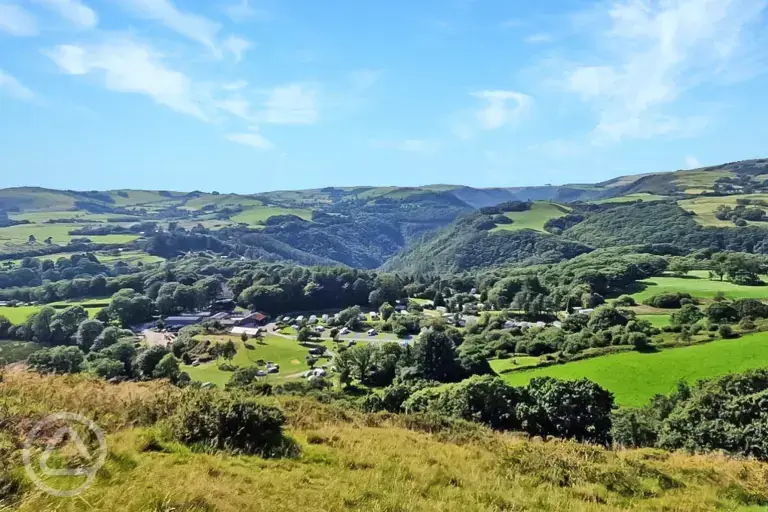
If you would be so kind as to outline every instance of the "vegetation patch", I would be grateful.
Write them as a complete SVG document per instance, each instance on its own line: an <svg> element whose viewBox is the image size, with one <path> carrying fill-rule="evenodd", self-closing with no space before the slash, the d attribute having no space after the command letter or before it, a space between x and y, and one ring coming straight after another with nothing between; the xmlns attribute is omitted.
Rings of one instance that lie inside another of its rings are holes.
<svg viewBox="0 0 768 512"><path fill-rule="evenodd" d="M653 395L670 393L681 379L691 383L698 380L712 378L727 374L740 372L768 365L768 332L761 332L730 340L724 340L682 348L667 349L650 353L630 352L589 359L527 371L502 374L503 378L512 385L524 385L533 378L543 376L572 380L586 378L595 382L614 393L617 404L624 406L643 406Z"/></svg>
<svg viewBox="0 0 768 512"><path fill-rule="evenodd" d="M518 212L508 212L503 215L512 220L512 224L501 224L496 226L492 231L497 231L501 230L510 231L515 231L525 229L530 229L541 232L546 232L545 225L549 220L567 215L571 210L569 207L550 202L537 202L531 204L530 210Z"/></svg>

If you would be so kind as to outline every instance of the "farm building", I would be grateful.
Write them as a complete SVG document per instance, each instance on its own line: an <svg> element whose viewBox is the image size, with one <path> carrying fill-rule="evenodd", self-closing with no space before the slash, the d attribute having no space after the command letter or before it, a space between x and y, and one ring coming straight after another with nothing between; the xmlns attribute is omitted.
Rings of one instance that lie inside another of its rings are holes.
<svg viewBox="0 0 768 512"><path fill-rule="evenodd" d="M261 331L261 327L233 327L230 332L234 335L240 335L244 333L250 336L255 336Z"/></svg>

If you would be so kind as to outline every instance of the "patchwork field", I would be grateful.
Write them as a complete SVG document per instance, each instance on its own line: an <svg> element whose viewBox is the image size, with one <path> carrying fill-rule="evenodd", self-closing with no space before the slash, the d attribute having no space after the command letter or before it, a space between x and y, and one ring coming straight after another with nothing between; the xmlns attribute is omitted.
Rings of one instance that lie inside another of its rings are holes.
<svg viewBox="0 0 768 512"><path fill-rule="evenodd" d="M732 221L717 219L714 214L719 205L725 205L735 207L738 199L768 200L768 194L751 194L749 195L735 195L720 197L702 197L677 201L678 205L685 210L692 211L697 214L693 218L700 224L704 226L725 227L735 227ZM768 223L764 222L747 223L760 226L768 227Z"/></svg>
<svg viewBox="0 0 768 512"><path fill-rule="evenodd" d="M489 361L490 366L495 372L500 374L506 371L517 368L533 366L537 365L540 361L540 357L524 356L518 356L516 357L512 357L505 359L494 359Z"/></svg>
<svg viewBox="0 0 768 512"><path fill-rule="evenodd" d="M13 247L26 246L30 235L34 236L38 244L42 245L46 238L51 237L53 244L63 245L67 244L74 238L87 238L91 240L95 243L108 244L124 244L129 243L137 239L138 235L104 235L72 236L67 233L71 230L82 228L83 224L29 224L0 228L0 251L4 245L6 248Z"/></svg>
<svg viewBox="0 0 768 512"><path fill-rule="evenodd" d="M637 282L635 286L636 291L630 295L639 303L654 295L670 292L684 292L689 293L694 297L704 299L712 298L719 292L725 293L726 297L734 299L745 298L768 299L768 286L748 286L738 285L725 281L708 280L706 271L692 271L688 277L655 277Z"/></svg>
<svg viewBox="0 0 768 512"><path fill-rule="evenodd" d="M231 217L232 222L245 223L251 225L258 225L264 222L270 217L280 215L295 215L306 220L311 220L312 211L301 209L295 209L270 206L260 206L249 208L238 214Z"/></svg>
<svg viewBox="0 0 768 512"><path fill-rule="evenodd" d="M561 217L567 215L571 210L567 207L555 203L543 202L534 202L529 210L521 212L509 212L504 214L509 218L513 220L513 224L507 224L497 225L492 231L504 230L513 231L528 229L545 232L544 225L551 219Z"/></svg>
<svg viewBox="0 0 768 512"><path fill-rule="evenodd" d="M30 315L39 311L44 306L19 306L15 307L5 306L0 306L0 316L4 316L10 320L13 324L20 324L25 322ZM98 312L104 307L104 304L109 302L109 299L93 299L80 302L63 302L48 304L57 309L61 309L72 306L79 305L84 307L91 318L95 317Z"/></svg>
<svg viewBox="0 0 768 512"><path fill-rule="evenodd" d="M619 203L639 201L651 201L662 200L668 197L660 195L647 193L637 193L635 194L631 194L619 197L598 200L590 202L597 204L614 203Z"/></svg>
<svg viewBox="0 0 768 512"><path fill-rule="evenodd" d="M667 314L649 314L647 315L637 315L637 319L649 321L654 327L660 328L665 326L670 325L670 321L671 315Z"/></svg>
<svg viewBox="0 0 768 512"><path fill-rule="evenodd" d="M712 190L717 180L722 177L733 177L735 174L728 171L714 171L688 170L678 172L673 175L675 179L674 183L679 187L683 188L686 193L694 194Z"/></svg>
<svg viewBox="0 0 768 512"><path fill-rule="evenodd" d="M732 340L722 340L681 348L668 349L650 353L628 352L589 359L527 371L501 375L508 383L518 386L526 385L533 377L549 376L569 380L589 378L614 393L617 404L624 406L643 406L654 394L666 394L673 390L678 381L683 380L693 383L698 380L711 378L731 373L736 373L768 365L768 331Z"/></svg>
<svg viewBox="0 0 768 512"><path fill-rule="evenodd" d="M254 365L259 360L269 361L280 365L280 374L269 375L268 379L275 380L284 380L308 369L305 358L308 354L308 349L300 345L297 341L276 336L269 335L263 338L262 345L253 339L248 342L253 348L249 349L245 347L239 336L202 336L212 342L223 343L231 339L237 347L237 353L232 362L239 367L246 367ZM182 365L182 369L188 373L193 380L204 382L211 382L222 388L229 380L233 372L219 370L216 360L196 366ZM330 347L333 343L329 341L322 344ZM224 363L223 358L218 363Z"/></svg>

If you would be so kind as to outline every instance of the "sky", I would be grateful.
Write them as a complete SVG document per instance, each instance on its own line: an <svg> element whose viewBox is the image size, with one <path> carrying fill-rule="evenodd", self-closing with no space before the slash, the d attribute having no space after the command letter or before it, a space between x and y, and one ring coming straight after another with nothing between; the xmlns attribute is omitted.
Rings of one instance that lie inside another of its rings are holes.
<svg viewBox="0 0 768 512"><path fill-rule="evenodd" d="M542 2L495 0L0 0L0 187L33 186L79 190L133 188L253 193L274 190L360 185L409 186L443 183L488 187L600 182L619 175L693 168L768 155L768 11L765 0L549 0Z"/></svg>

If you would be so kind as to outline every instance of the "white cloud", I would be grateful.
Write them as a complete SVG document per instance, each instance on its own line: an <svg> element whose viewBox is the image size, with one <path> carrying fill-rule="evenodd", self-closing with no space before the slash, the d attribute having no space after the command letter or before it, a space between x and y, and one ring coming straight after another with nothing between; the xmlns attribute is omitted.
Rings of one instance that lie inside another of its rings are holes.
<svg viewBox="0 0 768 512"><path fill-rule="evenodd" d="M1 69L0 70L0 95L5 94L11 97L19 100L30 101L34 100L36 96L32 91L23 85L14 77L8 74Z"/></svg>
<svg viewBox="0 0 768 512"><path fill-rule="evenodd" d="M486 90L471 93L471 95L486 102L485 106L476 112L476 116L482 129L489 130L494 130L502 127L507 124L516 120L532 105L533 99L528 95L514 91L504 90Z"/></svg>
<svg viewBox="0 0 768 512"><path fill-rule="evenodd" d="M59 13L60 15L74 24L87 28L92 28L96 26L98 22L98 16L92 9L79 0L33 0L37 3L43 4Z"/></svg>
<svg viewBox="0 0 768 512"><path fill-rule="evenodd" d="M750 40L752 24L758 21L765 6L765 0L613 0L604 18L606 26L593 30L598 34L596 43L600 51L608 51L608 56L602 63L577 66L566 73L563 82L566 88L580 95L582 100L592 105L600 119L593 133L595 142L618 141L628 138L647 138L659 135L680 135L704 124L702 118L677 118L666 111L687 92L697 86L732 77L731 69L738 66L744 54L744 43Z"/></svg>
<svg viewBox="0 0 768 512"><path fill-rule="evenodd" d="M223 42L223 46L235 56L235 60L239 62L241 59L244 52L251 48L252 44L248 41L240 37L231 35Z"/></svg>
<svg viewBox="0 0 768 512"><path fill-rule="evenodd" d="M200 102L195 96L191 80L184 74L166 67L161 60L161 56L148 47L129 39L117 39L93 46L71 45L60 45L47 53L63 72L74 75L98 74L102 76L105 87L114 91L141 94L151 97L154 101L182 113L204 120L209 120Z"/></svg>
<svg viewBox="0 0 768 512"><path fill-rule="evenodd" d="M232 97L223 100L217 101L216 106L220 109L224 110L236 116L249 121L255 119L251 111L251 105L249 101L239 97Z"/></svg>
<svg viewBox="0 0 768 512"><path fill-rule="evenodd" d="M524 40L524 42L531 44L546 43L554 41L552 35L545 33L538 33L527 36Z"/></svg>
<svg viewBox="0 0 768 512"><path fill-rule="evenodd" d="M273 124L298 125L308 125L313 124L319 120L315 90L298 84L291 84L274 88L269 94L266 104L266 109L258 116L262 122Z"/></svg>
<svg viewBox="0 0 768 512"><path fill-rule="evenodd" d="M223 83L222 88L228 91L233 91L237 90L242 89L248 86L248 82L244 80L237 80L237 81L229 83L224 84Z"/></svg>
<svg viewBox="0 0 768 512"><path fill-rule="evenodd" d="M224 136L225 138L231 141L253 147L258 149L265 150L272 149L274 145L257 132L248 132L246 133L230 133Z"/></svg>
<svg viewBox="0 0 768 512"><path fill-rule="evenodd" d="M268 13L264 10L255 8L251 6L249 0L241 0L238 2L230 5L224 8L224 11L230 19L236 22L243 22L254 18L263 20L269 18Z"/></svg>
<svg viewBox="0 0 768 512"><path fill-rule="evenodd" d="M155 20L160 22L170 29L188 38L206 46L218 54L219 50L217 42L217 36L221 25L201 15L180 11L171 0L118 0L132 12L142 18Z"/></svg>
<svg viewBox="0 0 768 512"><path fill-rule="evenodd" d="M694 169L701 168L702 166L698 159L693 155L687 155L685 158L685 164L687 169Z"/></svg>
<svg viewBox="0 0 768 512"><path fill-rule="evenodd" d="M35 18L25 10L18 6L13 4L0 3L0 30L14 36L35 36L38 32Z"/></svg>

